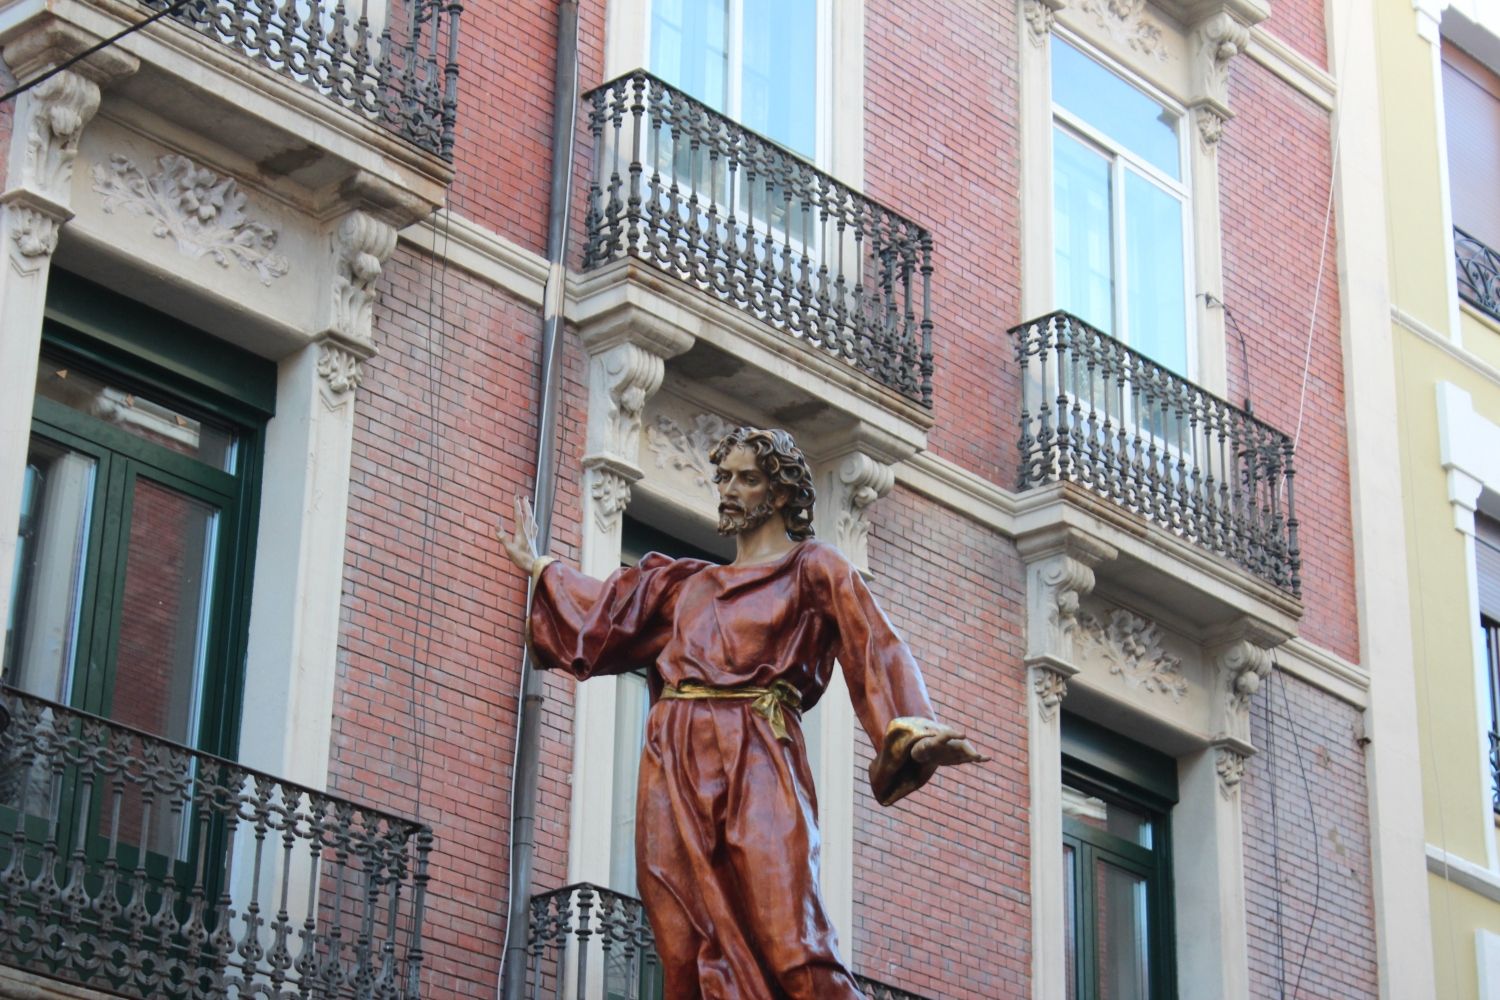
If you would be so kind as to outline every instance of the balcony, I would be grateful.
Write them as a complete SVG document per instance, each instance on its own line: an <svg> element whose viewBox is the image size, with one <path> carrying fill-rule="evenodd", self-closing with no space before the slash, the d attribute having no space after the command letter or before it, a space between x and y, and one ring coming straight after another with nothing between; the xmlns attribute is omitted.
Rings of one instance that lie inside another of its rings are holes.
<svg viewBox="0 0 1500 1000"><path fill-rule="evenodd" d="M928 231L842 184L781 147L640 70L612 81L585 95L596 157L588 198L584 270L596 270L623 258L634 258L703 291L779 332L781 350L810 352L854 370L924 408L931 408L932 324L930 313L932 242Z"/></svg>
<svg viewBox="0 0 1500 1000"><path fill-rule="evenodd" d="M422 929L431 831L423 825L306 788L5 687L0 690L0 718L10 715L0 745L0 964L141 1000L201 996L415 998L423 962Z"/></svg>
<svg viewBox="0 0 1500 1000"><path fill-rule="evenodd" d="M663 1000L663 988L654 941L640 900L584 882L532 897L528 933L528 996L535 999L572 997L580 1000L602 997L606 1000ZM858 975L854 977L870 1000L926 1000L920 996Z"/></svg>
<svg viewBox="0 0 1500 1000"><path fill-rule="evenodd" d="M1455 226L1454 235L1458 290L1460 298L1500 322L1500 253Z"/></svg>
<svg viewBox="0 0 1500 1000"><path fill-rule="evenodd" d="M383 13L384 27L372 27L368 0L304 0L295 4L261 0L194 0L169 15L205 36L383 126L417 147L452 161L457 100L459 17L462 7L458 0L391 0ZM175 0L139 0L148 8L158 11L172 7Z"/></svg>
<svg viewBox="0 0 1500 1000"><path fill-rule="evenodd" d="M1012 328L1023 389L1020 422L1018 491L1061 482L1077 484L1185 540L1217 554L1294 597L1300 596L1300 562L1293 499L1293 441L1282 433L1066 313L1060 312Z"/></svg>

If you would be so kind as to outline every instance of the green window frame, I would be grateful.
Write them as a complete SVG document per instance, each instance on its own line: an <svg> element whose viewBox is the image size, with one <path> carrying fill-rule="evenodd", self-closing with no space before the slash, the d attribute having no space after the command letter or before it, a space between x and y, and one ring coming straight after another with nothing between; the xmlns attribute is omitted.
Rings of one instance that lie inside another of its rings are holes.
<svg viewBox="0 0 1500 1000"><path fill-rule="evenodd" d="M1061 775L1066 797L1070 788L1075 796L1125 821L1084 820L1064 811L1063 842L1068 917L1065 929L1072 959L1069 975L1069 1000L1177 1000L1170 813L1177 800L1175 760L1081 718L1063 713ZM1137 935L1130 943L1139 960L1130 983L1107 981L1120 967L1110 965L1110 947L1133 927ZM1123 887L1138 890L1125 897L1117 890Z"/></svg>
<svg viewBox="0 0 1500 1000"><path fill-rule="evenodd" d="M187 741L198 749L230 758L237 752L266 424L274 412L276 365L67 272L53 272L41 348L45 356L117 388L169 404L174 410L234 435L233 458L224 469L171 450L55 400L37 396L33 408L32 434L94 461L91 508L82 545L85 569L79 587L79 612L67 686L60 698L75 708L105 716L112 714L134 487L142 478L217 512L213 536L212 580L204 588L203 668L195 730ZM15 575L18 590L24 568L19 557ZM7 641L5 670L12 671L12 654Z"/></svg>

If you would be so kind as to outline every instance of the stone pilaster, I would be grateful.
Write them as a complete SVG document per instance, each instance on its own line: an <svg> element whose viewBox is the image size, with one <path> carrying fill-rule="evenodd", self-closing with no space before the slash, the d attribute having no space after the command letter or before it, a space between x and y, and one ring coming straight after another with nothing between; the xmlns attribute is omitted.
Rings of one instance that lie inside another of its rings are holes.
<svg viewBox="0 0 1500 1000"><path fill-rule="evenodd" d="M69 193L82 132L99 108L102 84L135 71L138 62L131 55L107 49L72 69L55 74L20 96L15 105L5 191L0 194L0 233L3 237L5 265L0 266L0 424L0 526L18 524L50 263L65 223L72 218ZM47 18L39 18L34 29L16 37L4 47L5 62L20 82L30 80L98 41L94 37ZM8 528L0 531L0 566L12 566L17 536ZM0 588L0 622L8 617L9 588Z"/></svg>

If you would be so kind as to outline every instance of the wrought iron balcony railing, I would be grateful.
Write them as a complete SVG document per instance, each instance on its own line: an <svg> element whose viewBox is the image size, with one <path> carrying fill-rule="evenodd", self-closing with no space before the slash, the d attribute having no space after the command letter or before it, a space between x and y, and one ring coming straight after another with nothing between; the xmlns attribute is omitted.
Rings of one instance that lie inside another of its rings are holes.
<svg viewBox="0 0 1500 1000"><path fill-rule="evenodd" d="M795 155L642 70L609 82L585 96L596 154L588 207L585 270L628 255L641 259L728 302L813 348L930 407L932 368L930 298L933 241L925 229L843 185Z"/></svg>
<svg viewBox="0 0 1500 1000"><path fill-rule="evenodd" d="M1018 489L1060 481L1076 482L1183 537L1225 557L1280 588L1300 597L1300 560L1293 500L1293 444L1292 439L1063 311L1012 328L1023 388Z"/></svg>
<svg viewBox="0 0 1500 1000"><path fill-rule="evenodd" d="M0 743L0 963L142 1000L208 997L410 999L418 996L430 829L407 820L306 788L5 687L0 699L11 716Z"/></svg>
<svg viewBox="0 0 1500 1000"><path fill-rule="evenodd" d="M460 0L192 0L171 16L201 33L387 127L416 146L451 161L456 121ZM170 6L173 0L139 0L147 7L157 11Z"/></svg>
<svg viewBox="0 0 1500 1000"><path fill-rule="evenodd" d="M1455 226L1454 235L1458 290L1460 297L1500 321L1500 253Z"/></svg>
<svg viewBox="0 0 1500 1000"><path fill-rule="evenodd" d="M606 1000L664 1000L659 961L643 906L638 899L587 883L579 883L532 897L528 933L528 994L532 999L573 997L577 1000L601 996ZM871 1000L926 1000L918 995L857 975L855 979Z"/></svg>

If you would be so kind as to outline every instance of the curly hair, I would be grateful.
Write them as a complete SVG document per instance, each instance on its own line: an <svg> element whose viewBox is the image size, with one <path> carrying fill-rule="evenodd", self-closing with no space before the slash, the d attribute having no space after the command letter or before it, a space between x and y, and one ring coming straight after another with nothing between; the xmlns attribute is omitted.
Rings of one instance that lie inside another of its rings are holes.
<svg viewBox="0 0 1500 1000"><path fill-rule="evenodd" d="M757 465L769 480L773 495L786 497L786 501L781 510L788 536L800 542L815 535L812 521L815 496L811 471L805 458L790 434L784 430L737 427L721 439L710 452L709 459L715 466L719 465L734 447L745 447L754 454Z"/></svg>

